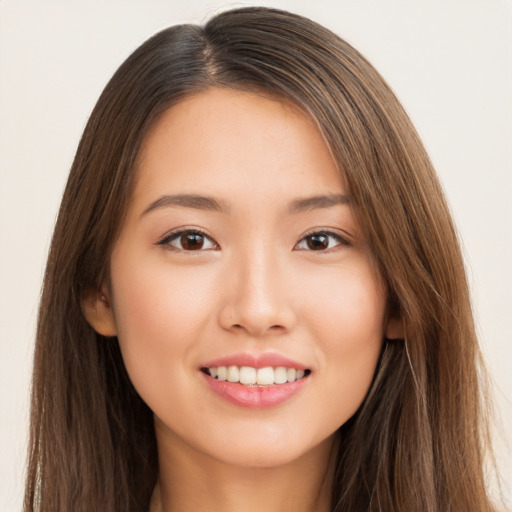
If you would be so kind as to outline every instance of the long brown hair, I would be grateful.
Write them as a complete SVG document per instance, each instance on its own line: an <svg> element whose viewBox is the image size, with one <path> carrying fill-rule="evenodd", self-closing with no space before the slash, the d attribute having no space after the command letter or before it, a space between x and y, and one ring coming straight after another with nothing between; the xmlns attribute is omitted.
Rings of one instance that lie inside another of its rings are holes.
<svg viewBox="0 0 512 512"><path fill-rule="evenodd" d="M152 413L131 386L115 338L105 338L92 331L81 311L82 299L108 278L110 254L132 194L139 150L147 130L163 111L186 95L214 86L270 92L296 103L316 121L342 171L361 225L365 232L388 291L390 313L402 318L406 334L404 341L386 342L372 387L357 414L341 427L332 498L332 511L493 511L484 484L483 465L488 436L480 400L480 359L463 263L454 227L433 167L409 119L388 86L371 65L350 45L320 25L292 13L256 7L227 11L212 18L204 27L189 25L171 27L150 38L125 61L107 85L93 111L79 145L61 205L47 265L39 315L33 379L30 448L25 501L25 511L146 511L157 476L157 456Z"/></svg>

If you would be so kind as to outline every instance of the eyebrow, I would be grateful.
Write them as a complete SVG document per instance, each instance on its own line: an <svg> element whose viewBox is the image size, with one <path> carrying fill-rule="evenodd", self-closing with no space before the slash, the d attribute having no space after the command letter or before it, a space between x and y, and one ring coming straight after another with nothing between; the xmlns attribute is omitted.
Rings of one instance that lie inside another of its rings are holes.
<svg viewBox="0 0 512 512"><path fill-rule="evenodd" d="M350 204L350 200L349 196L342 194L330 194L326 195L322 195L298 199L291 202L289 207L289 211L291 214L295 214L320 208L328 208L339 205L346 205Z"/></svg>
<svg viewBox="0 0 512 512"><path fill-rule="evenodd" d="M142 212L141 217L152 211L163 208L175 206L196 209L206 211L227 212L228 208L225 204L211 197L192 194L178 194L174 195L163 195L154 201ZM345 205L350 204L350 200L349 196L342 194L329 194L296 199L291 202L288 209L290 214L296 214L320 208L328 208L339 205Z"/></svg>
<svg viewBox="0 0 512 512"><path fill-rule="evenodd" d="M179 194L175 195L163 195L150 204L143 212L140 216L143 216L154 210L166 207L176 206L208 211L224 212L227 211L227 207L217 200L210 197L192 194Z"/></svg>

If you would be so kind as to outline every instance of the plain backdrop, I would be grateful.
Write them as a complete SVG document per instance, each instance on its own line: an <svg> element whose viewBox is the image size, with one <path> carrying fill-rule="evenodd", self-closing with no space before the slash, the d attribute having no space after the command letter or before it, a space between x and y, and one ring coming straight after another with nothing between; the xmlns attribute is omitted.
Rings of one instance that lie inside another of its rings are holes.
<svg viewBox="0 0 512 512"><path fill-rule="evenodd" d="M502 426L495 436L505 493L511 499L512 385L512 1L508 0L357 0L317 1L283 0L258 3L290 10L306 15L334 30L366 55L392 86L416 125L433 160L446 191L463 242L483 351L495 384L496 402ZM28 417L28 399L35 324L43 270L58 205L79 138L92 107L108 79L130 52L156 31L173 24L187 22L201 23L219 10L259 2L234 2L201 0L173 1L0 1L0 423L0 511L21 511Z"/></svg>

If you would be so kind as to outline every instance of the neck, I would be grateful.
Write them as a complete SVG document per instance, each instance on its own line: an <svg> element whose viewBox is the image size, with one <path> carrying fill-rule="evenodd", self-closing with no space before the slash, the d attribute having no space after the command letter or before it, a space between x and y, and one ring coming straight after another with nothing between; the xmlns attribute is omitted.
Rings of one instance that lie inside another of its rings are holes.
<svg viewBox="0 0 512 512"><path fill-rule="evenodd" d="M210 512L237 512L241 510L245 512L292 512L328 512L330 508L333 466L333 438L328 439L314 449L291 462L275 467L243 467L230 465L199 452L188 445L175 439L171 442L167 439L161 440L157 434L159 453L159 477L151 503L150 512L189 512L200 510Z"/></svg>

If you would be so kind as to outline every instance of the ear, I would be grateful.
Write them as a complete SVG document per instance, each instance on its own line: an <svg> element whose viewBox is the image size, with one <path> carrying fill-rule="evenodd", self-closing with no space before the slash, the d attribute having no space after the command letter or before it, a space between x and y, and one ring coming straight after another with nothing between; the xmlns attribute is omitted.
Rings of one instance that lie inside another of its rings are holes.
<svg viewBox="0 0 512 512"><path fill-rule="evenodd" d="M393 316L393 317L388 318L387 323L385 330L385 338L389 340L403 340L405 337L405 329L404 324L402 318Z"/></svg>
<svg viewBox="0 0 512 512"><path fill-rule="evenodd" d="M113 311L107 287L103 286L100 290L91 290L82 301L82 308L84 315L91 326L98 333L106 337L110 337L117 336L117 328Z"/></svg>

